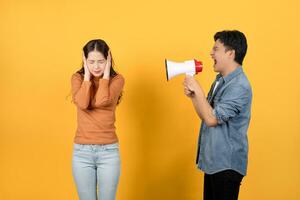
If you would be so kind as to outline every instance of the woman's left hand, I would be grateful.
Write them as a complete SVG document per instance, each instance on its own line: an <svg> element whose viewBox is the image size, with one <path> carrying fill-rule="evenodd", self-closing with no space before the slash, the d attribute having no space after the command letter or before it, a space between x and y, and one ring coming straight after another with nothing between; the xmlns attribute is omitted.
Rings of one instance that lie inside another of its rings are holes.
<svg viewBox="0 0 300 200"><path fill-rule="evenodd" d="M111 53L109 49L108 54L106 61L106 64L104 72L103 78L109 79L110 75L111 63Z"/></svg>

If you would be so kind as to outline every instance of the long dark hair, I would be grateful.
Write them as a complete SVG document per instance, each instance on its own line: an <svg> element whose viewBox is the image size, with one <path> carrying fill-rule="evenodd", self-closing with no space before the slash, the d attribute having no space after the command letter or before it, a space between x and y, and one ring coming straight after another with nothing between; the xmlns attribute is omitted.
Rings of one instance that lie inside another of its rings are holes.
<svg viewBox="0 0 300 200"><path fill-rule="evenodd" d="M107 59L108 53L110 49L106 42L104 40L100 39L96 39L88 42L83 48L83 50L85 58L87 58L90 51L95 51L95 50L103 54L104 58ZM111 66L112 64L110 71L110 77L113 77L117 75L118 74L114 69L114 65L113 56L111 59ZM79 70L76 72L84 76L84 68L83 63L82 61L82 66L80 70Z"/></svg>
<svg viewBox="0 0 300 200"><path fill-rule="evenodd" d="M107 59L108 53L110 49L106 42L104 40L100 39L93 39L95 40L90 40L83 48L83 50L85 58L87 58L90 51L95 51L95 50L103 54L104 58ZM119 74L114 70L114 64L113 57L111 57L111 62L110 77L112 78L114 77ZM80 70L79 70L76 72L83 76L84 74L84 68L83 63L82 61L82 66ZM119 97L117 104L119 104L121 100L122 95L122 91Z"/></svg>

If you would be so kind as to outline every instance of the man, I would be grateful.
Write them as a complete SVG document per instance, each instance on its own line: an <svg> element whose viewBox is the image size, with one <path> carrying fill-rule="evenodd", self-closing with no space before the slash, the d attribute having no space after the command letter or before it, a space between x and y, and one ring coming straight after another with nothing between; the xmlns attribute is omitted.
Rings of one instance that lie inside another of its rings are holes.
<svg viewBox="0 0 300 200"><path fill-rule="evenodd" d="M191 76L186 76L184 83L184 92L192 101L194 107L198 115L202 121L198 143L197 162L198 168L204 171L204 200L237 200L239 191L240 184L247 171L248 147L247 131L249 126L252 96L251 86L246 76L243 71L242 64L247 51L247 41L245 35L239 31L227 31L217 32L214 36L215 43L211 52L211 56L214 61L214 71L219 73L213 83L206 99L201 85Z"/></svg>

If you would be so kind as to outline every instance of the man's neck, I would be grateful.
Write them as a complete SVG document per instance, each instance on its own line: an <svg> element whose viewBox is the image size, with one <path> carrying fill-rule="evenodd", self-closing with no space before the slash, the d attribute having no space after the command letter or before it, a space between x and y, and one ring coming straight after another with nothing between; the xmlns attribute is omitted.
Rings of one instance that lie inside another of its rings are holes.
<svg viewBox="0 0 300 200"><path fill-rule="evenodd" d="M241 65L237 63L233 63L229 65L228 64L228 68L227 66L226 69L222 72L220 72L223 77L227 76L229 74L234 71L239 67L241 66Z"/></svg>

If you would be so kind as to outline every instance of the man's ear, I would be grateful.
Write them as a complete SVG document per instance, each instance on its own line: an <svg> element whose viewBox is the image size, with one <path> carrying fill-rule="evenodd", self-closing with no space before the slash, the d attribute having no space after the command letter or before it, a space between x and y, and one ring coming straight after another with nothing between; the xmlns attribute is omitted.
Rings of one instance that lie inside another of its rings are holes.
<svg viewBox="0 0 300 200"><path fill-rule="evenodd" d="M235 58L235 50L231 49L233 50L228 50L228 54L230 58L232 58L233 61Z"/></svg>

